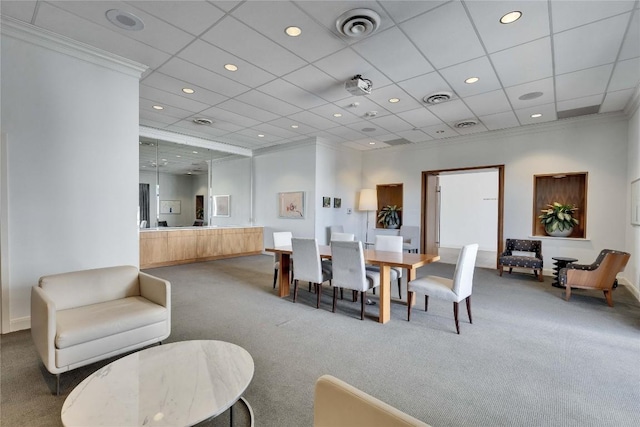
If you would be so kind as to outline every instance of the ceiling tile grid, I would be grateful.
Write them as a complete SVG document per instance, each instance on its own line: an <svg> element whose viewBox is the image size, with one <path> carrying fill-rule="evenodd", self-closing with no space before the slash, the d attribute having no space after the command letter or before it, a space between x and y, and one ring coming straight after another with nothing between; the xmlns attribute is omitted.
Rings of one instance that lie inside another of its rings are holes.
<svg viewBox="0 0 640 427"><path fill-rule="evenodd" d="M594 106L601 114L623 110L631 101L640 83L640 6L637 0L538 1L534 0L366 1L214 1L1 1L0 15L42 28L149 66L140 83L140 124L253 149L320 137L361 151L389 146L384 142L403 139L412 143L429 143L457 136L556 120L559 112ZM336 29L336 19L354 9L370 9L380 17L372 33L361 37L345 37ZM105 16L109 9L119 9L139 17L145 25L139 32L115 27ZM359 75L372 82L371 94L357 96L345 90L345 82ZM425 96L446 92L452 99L432 106L425 102ZM523 12L520 19L510 24L499 23L502 15L514 10ZM302 33L296 37L285 35L285 27L298 26ZM196 116L211 119L212 125L198 125L192 121ZM461 121L477 121L477 125L458 129L454 126ZM237 66L236 72L224 69L227 63ZM468 77L478 77L477 83L465 83Z"/></svg>

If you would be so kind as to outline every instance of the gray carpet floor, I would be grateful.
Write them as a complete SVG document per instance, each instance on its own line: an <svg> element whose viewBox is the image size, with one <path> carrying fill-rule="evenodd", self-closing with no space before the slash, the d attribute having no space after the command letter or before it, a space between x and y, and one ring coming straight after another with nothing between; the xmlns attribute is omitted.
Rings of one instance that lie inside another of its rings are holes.
<svg viewBox="0 0 640 427"><path fill-rule="evenodd" d="M167 342L198 339L213 339L234 342L248 350L255 361L255 375L245 394L255 413L256 426L279 427L313 425L313 385L321 374L331 374L432 425L441 426L640 426L640 304L624 286L614 291L615 308L607 307L602 293L575 290L570 302L563 301L563 291L552 286L548 276L542 284L528 274L497 275L495 270L476 268L472 301L473 325L468 323L465 310L461 310L461 335L455 334L451 303L431 299L428 313L424 313L422 297L412 312L412 322L406 322L406 305L392 303L392 321L383 325L376 322L378 306L368 306L365 321L359 321L359 303L339 300L337 313L331 313L330 288L325 284L321 308L315 309L315 296L302 287L296 305L289 299L280 299L272 288L273 259L264 255L147 270L172 282L172 333ZM63 375L61 397L51 395L56 381L41 365L27 330L1 336L0 425L5 426L60 426L60 410L67 394L84 378L109 361L100 362ZM454 265L437 263L421 268L417 274L453 275ZM226 414L208 424L228 425ZM240 414L235 425L245 425L241 407L233 415Z"/></svg>

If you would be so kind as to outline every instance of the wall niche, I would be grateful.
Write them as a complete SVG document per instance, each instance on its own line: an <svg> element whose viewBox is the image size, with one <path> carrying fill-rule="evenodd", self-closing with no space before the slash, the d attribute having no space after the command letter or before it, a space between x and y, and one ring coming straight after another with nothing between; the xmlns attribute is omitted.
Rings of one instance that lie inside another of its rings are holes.
<svg viewBox="0 0 640 427"><path fill-rule="evenodd" d="M378 209L376 212L376 228L384 228L384 226L378 222L377 213L384 207L388 205L402 207L403 205L403 183L398 183L396 184L385 184L377 185L377 193ZM403 212L399 211L398 213L400 220L399 228L402 224L402 216Z"/></svg>
<svg viewBox="0 0 640 427"><path fill-rule="evenodd" d="M579 222L574 227L572 233L567 237L574 238L586 238L587 187L588 177L588 172L575 172L571 173L561 173L538 175L534 175L533 202L533 229L532 234L535 236L548 236L538 217L547 206L555 202L577 206L577 209L574 216Z"/></svg>

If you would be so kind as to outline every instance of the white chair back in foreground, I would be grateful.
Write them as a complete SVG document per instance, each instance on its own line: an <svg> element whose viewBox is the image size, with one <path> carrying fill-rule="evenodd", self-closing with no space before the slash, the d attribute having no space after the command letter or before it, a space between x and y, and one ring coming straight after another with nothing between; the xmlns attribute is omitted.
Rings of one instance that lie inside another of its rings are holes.
<svg viewBox="0 0 640 427"><path fill-rule="evenodd" d="M410 320L411 310L411 303L414 292L425 295L425 312L428 308L428 302L429 296L431 296L453 302L454 316L457 334L459 334L458 308L459 302L465 300L470 324L472 321L470 299L472 292L474 268L478 249L478 244L470 244L463 247L459 255L453 279L450 279L438 276L427 276L416 279L408 283L408 321Z"/></svg>
<svg viewBox="0 0 640 427"><path fill-rule="evenodd" d="M338 288L343 289L350 289L354 291L360 292L361 302L361 320L364 320L364 314L365 294L367 290L380 286L380 272L366 270L364 262L364 254L362 242L358 241L331 241L333 272L333 306L332 311L335 312Z"/></svg>
<svg viewBox="0 0 640 427"><path fill-rule="evenodd" d="M293 261L296 266L294 274L294 289L293 302L295 303L297 299L298 281L301 280L314 284L317 296L317 304L316 309L320 306L321 286L324 281L331 280L331 273L330 269L326 268L321 260L318 245L316 239L310 238L292 238L292 255Z"/></svg>

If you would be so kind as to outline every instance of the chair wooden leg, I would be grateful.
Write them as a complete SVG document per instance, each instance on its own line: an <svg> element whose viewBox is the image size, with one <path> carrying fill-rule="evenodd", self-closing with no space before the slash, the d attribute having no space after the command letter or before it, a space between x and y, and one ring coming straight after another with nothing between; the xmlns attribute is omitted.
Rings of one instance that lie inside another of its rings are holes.
<svg viewBox="0 0 640 427"><path fill-rule="evenodd" d="M343 294L343 290L345 289L341 288L340 289L340 299L342 300L344 298Z"/></svg>
<svg viewBox="0 0 640 427"><path fill-rule="evenodd" d="M509 274L513 273L512 272L512 268L510 266L509 270Z"/></svg>
<svg viewBox="0 0 640 427"><path fill-rule="evenodd" d="M312 284L313 283L309 282L309 292L313 291L312 290ZM315 291L315 288L314 289Z"/></svg>
<svg viewBox="0 0 640 427"><path fill-rule="evenodd" d="M469 321L472 325L471 305L470 302L470 296L466 298L466 304Z"/></svg>
<svg viewBox="0 0 640 427"><path fill-rule="evenodd" d="M425 313L428 309L428 304L429 296L427 295L425 295Z"/></svg>
<svg viewBox="0 0 640 427"><path fill-rule="evenodd" d="M614 305L612 299L612 291L610 290L605 290L603 291L608 305L609 307L613 307Z"/></svg>
<svg viewBox="0 0 640 427"><path fill-rule="evenodd" d="M457 334L460 334L459 326L458 311L459 304L456 302L453 303L454 317Z"/></svg>
<svg viewBox="0 0 640 427"><path fill-rule="evenodd" d="M336 306L337 294L338 289L339 288L335 287L333 289L333 300L332 311L334 314L336 310Z"/></svg>
<svg viewBox="0 0 640 427"><path fill-rule="evenodd" d="M565 300L568 301L569 301L571 294L571 287L567 284L566 288L565 289Z"/></svg>
<svg viewBox="0 0 640 427"><path fill-rule="evenodd" d="M399 298L402 299L401 286L401 279L400 277L397 279L398 281L397 283L398 285Z"/></svg>
<svg viewBox="0 0 640 427"><path fill-rule="evenodd" d="M499 267L499 273L500 277L502 277L503 271L503 267L501 264Z"/></svg>
<svg viewBox="0 0 640 427"><path fill-rule="evenodd" d="M542 282L544 281L543 274L542 275L542 270L541 268L538 272L537 270L537 276L539 281Z"/></svg>
<svg viewBox="0 0 640 427"><path fill-rule="evenodd" d="M408 291L407 294L407 305L408 309L407 314L407 321L410 321L411 309L411 304L413 296L413 292Z"/></svg>
<svg viewBox="0 0 640 427"><path fill-rule="evenodd" d="M361 320L364 320L365 301L365 294L363 290L360 294L361 300Z"/></svg>
<svg viewBox="0 0 640 427"><path fill-rule="evenodd" d="M296 302L298 289L298 279L294 280L294 285L293 300L294 304Z"/></svg>
<svg viewBox="0 0 640 427"><path fill-rule="evenodd" d="M320 301L321 297L322 289L321 290L322 285L320 282L319 284L315 284L315 288L317 296L317 304L316 308L318 309L320 306Z"/></svg>
<svg viewBox="0 0 640 427"><path fill-rule="evenodd" d="M277 288L276 287L276 285L278 274L278 269L274 269L274 274L273 285L273 289Z"/></svg>
<svg viewBox="0 0 640 427"><path fill-rule="evenodd" d="M352 293L352 300L353 302L357 302L358 298L358 294L357 291L353 290Z"/></svg>

